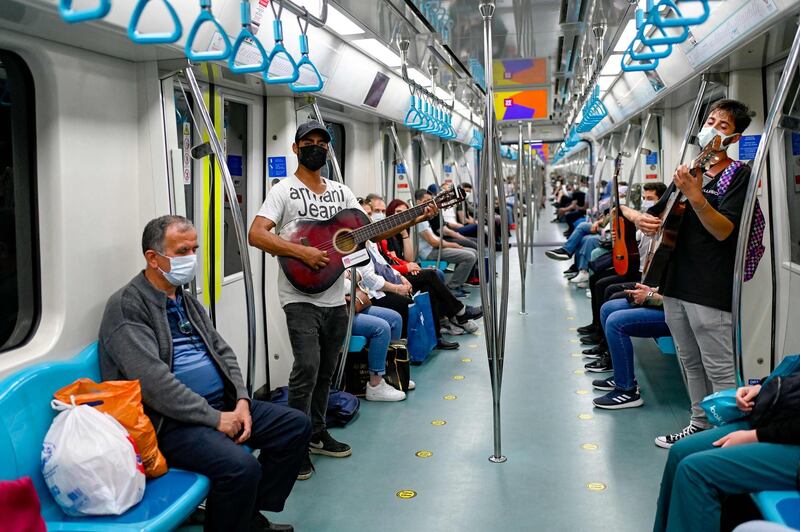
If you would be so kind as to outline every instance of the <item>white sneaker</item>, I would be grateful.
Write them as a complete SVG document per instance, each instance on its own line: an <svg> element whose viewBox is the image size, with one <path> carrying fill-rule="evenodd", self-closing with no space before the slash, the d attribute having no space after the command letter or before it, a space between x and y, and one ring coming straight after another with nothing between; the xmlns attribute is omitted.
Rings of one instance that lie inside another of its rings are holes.
<svg viewBox="0 0 800 532"><path fill-rule="evenodd" d="M465 334L465 330L460 326L452 323L453 322L449 322L440 328L440 333L448 335L460 335Z"/></svg>
<svg viewBox="0 0 800 532"><path fill-rule="evenodd" d="M468 320L463 323L456 324L456 326L471 334L476 332L479 330L479 326L472 320Z"/></svg>
<svg viewBox="0 0 800 532"><path fill-rule="evenodd" d="M587 271L583 270L581 271L580 271L578 275L569 280L570 283L574 283L574 284L587 282L589 279L589 274Z"/></svg>
<svg viewBox="0 0 800 532"><path fill-rule="evenodd" d="M371 401L395 402L404 400L407 397L405 393L396 389L381 379L380 383L374 387L367 383L366 390L366 400Z"/></svg>
<svg viewBox="0 0 800 532"><path fill-rule="evenodd" d="M414 390L416 387L416 385L414 381L413 380L409 380L408 390Z"/></svg>
<svg viewBox="0 0 800 532"><path fill-rule="evenodd" d="M586 291L586 297L590 299L592 298L591 290L587 288Z"/></svg>

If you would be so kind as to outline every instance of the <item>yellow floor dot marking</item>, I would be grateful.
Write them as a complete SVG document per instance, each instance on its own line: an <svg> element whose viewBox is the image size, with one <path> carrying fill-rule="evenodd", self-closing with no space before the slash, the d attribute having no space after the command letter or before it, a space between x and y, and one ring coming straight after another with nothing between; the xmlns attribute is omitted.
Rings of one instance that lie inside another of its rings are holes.
<svg viewBox="0 0 800 532"><path fill-rule="evenodd" d="M569 342L571 343L575 343L575 344L579 343L579 340L577 339L570 339Z"/></svg>
<svg viewBox="0 0 800 532"><path fill-rule="evenodd" d="M599 449L599 445L592 443L585 443L581 445L582 450L594 451Z"/></svg>
<svg viewBox="0 0 800 532"><path fill-rule="evenodd" d="M477 348L478 346L478 344L468 344L468 347L471 348Z"/></svg>
<svg viewBox="0 0 800 532"><path fill-rule="evenodd" d="M455 375L451 378L454 380L461 381L459 380L463 380L466 378L462 375Z"/></svg>
<svg viewBox="0 0 800 532"><path fill-rule="evenodd" d="M566 320L573 320L576 318L573 316L568 316L567 315Z"/></svg>
<svg viewBox="0 0 800 532"><path fill-rule="evenodd" d="M399 498L404 499L409 499L413 498L417 496L417 492L413 490L401 490L396 492L396 496Z"/></svg>
<svg viewBox="0 0 800 532"><path fill-rule="evenodd" d="M589 391L584 389L579 389L575 391L576 394L581 395L585 395L589 393Z"/></svg>
<svg viewBox="0 0 800 532"><path fill-rule="evenodd" d="M593 418L594 417L590 414L585 414L579 414L578 417L579 419L584 420L589 420Z"/></svg>
<svg viewBox="0 0 800 532"><path fill-rule="evenodd" d="M437 419L431 421L431 424L435 426L443 426L447 424L448 423L444 420Z"/></svg>
<svg viewBox="0 0 800 532"><path fill-rule="evenodd" d="M577 328L575 327L569 327L568 330L571 331L577 331Z"/></svg>
<svg viewBox="0 0 800 532"><path fill-rule="evenodd" d="M584 375L585 373L585 371L583 370L574 370L573 373L577 375Z"/></svg>
<svg viewBox="0 0 800 532"><path fill-rule="evenodd" d="M478 331L474 333L477 336L482 336L483 334L482 332Z"/></svg>
<svg viewBox="0 0 800 532"><path fill-rule="evenodd" d="M444 400L456 400L457 398L457 396L456 395L448 394L443 397Z"/></svg>
<svg viewBox="0 0 800 532"><path fill-rule="evenodd" d="M469 363L473 361L472 360L471 358L463 358L462 357L461 362L465 363Z"/></svg>
<svg viewBox="0 0 800 532"><path fill-rule="evenodd" d="M592 491L603 491L607 489L607 487L604 483L600 482L591 482L587 484L586 485L587 489L591 490Z"/></svg>
<svg viewBox="0 0 800 532"><path fill-rule="evenodd" d="M426 450L421 450L415 453L415 455L419 458L428 458L432 456L434 454L430 451Z"/></svg>
<svg viewBox="0 0 800 532"><path fill-rule="evenodd" d="M580 358L583 357L582 353L571 353L571 356L576 358Z"/></svg>

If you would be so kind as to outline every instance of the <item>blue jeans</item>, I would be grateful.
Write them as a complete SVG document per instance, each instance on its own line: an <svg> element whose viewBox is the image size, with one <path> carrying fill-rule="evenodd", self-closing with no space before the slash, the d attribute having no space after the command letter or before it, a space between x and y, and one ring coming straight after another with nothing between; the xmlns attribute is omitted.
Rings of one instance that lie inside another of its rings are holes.
<svg viewBox="0 0 800 532"><path fill-rule="evenodd" d="M627 391L635 390L634 355L631 337L650 337L655 338L670 335L662 310L642 307L632 307L625 298L609 300L601 306L600 318L612 358L615 385L618 390Z"/></svg>
<svg viewBox="0 0 800 532"><path fill-rule="evenodd" d="M796 490L797 465L800 460L800 445L757 443L718 448L711 444L725 435L735 431L752 429L748 421L743 421L704 431L681 440L670 449L662 478L653 532L682 532L719 531L721 498L725 494L743 494L761 491L784 490Z"/></svg>
<svg viewBox="0 0 800 532"><path fill-rule="evenodd" d="M297 409L252 399L250 406L252 429L250 438L245 442L248 447L261 450L258 459L246 448L236 443L225 434L211 427L187 424L167 419L157 435L158 446L171 466L202 474L210 478L211 486L206 505L205 531L250 531L251 519L258 510L280 512L293 487L302 462L307 455L308 444L311 434L311 424L307 415ZM233 405L212 404L212 407L225 411L233 411Z"/></svg>
<svg viewBox="0 0 800 532"><path fill-rule="evenodd" d="M385 372L385 364L387 352L391 341L401 339L403 324L401 315L397 312L388 308L371 305L356 315L353 322L352 334L366 337L368 341L368 363L370 372L382 376Z"/></svg>
<svg viewBox="0 0 800 532"><path fill-rule="evenodd" d="M570 255L574 255L579 248L584 237L590 234L592 224L589 222L583 222L578 225L570 236L566 243L563 245L563 249L567 251Z"/></svg>
<svg viewBox="0 0 800 532"><path fill-rule="evenodd" d="M591 262L592 252L599 246L600 236L595 234L591 234L584 237L577 255L576 258L576 264L579 270L588 270L589 266L589 262Z"/></svg>

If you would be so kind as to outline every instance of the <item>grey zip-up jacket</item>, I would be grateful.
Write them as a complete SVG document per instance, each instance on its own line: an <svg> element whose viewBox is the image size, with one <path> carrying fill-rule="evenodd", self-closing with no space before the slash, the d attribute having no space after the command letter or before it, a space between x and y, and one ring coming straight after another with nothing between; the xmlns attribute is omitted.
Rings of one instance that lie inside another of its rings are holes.
<svg viewBox="0 0 800 532"><path fill-rule="evenodd" d="M166 309L167 295L152 285L141 272L129 283L110 297L105 309L99 332L99 354L101 375L104 380L140 380L143 403L149 417L158 432L165 417L187 424L197 424L217 428L221 413L210 406L206 399L189 388L176 378L172 371L173 345ZM189 320L205 344L223 379L226 402L234 405L236 400L249 398L235 354L214 328L202 305L190 293L182 292L182 299Z"/></svg>

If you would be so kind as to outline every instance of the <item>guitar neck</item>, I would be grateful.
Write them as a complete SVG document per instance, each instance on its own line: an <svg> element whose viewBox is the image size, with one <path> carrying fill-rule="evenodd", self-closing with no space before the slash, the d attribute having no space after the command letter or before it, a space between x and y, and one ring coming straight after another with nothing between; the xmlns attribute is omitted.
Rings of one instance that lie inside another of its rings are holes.
<svg viewBox="0 0 800 532"><path fill-rule="evenodd" d="M363 226L353 231L351 235L357 244L363 243L369 240L373 240L377 237L393 230L416 219L424 212L428 205L434 203L434 199L429 201L419 204L405 211L399 212L382 220Z"/></svg>

